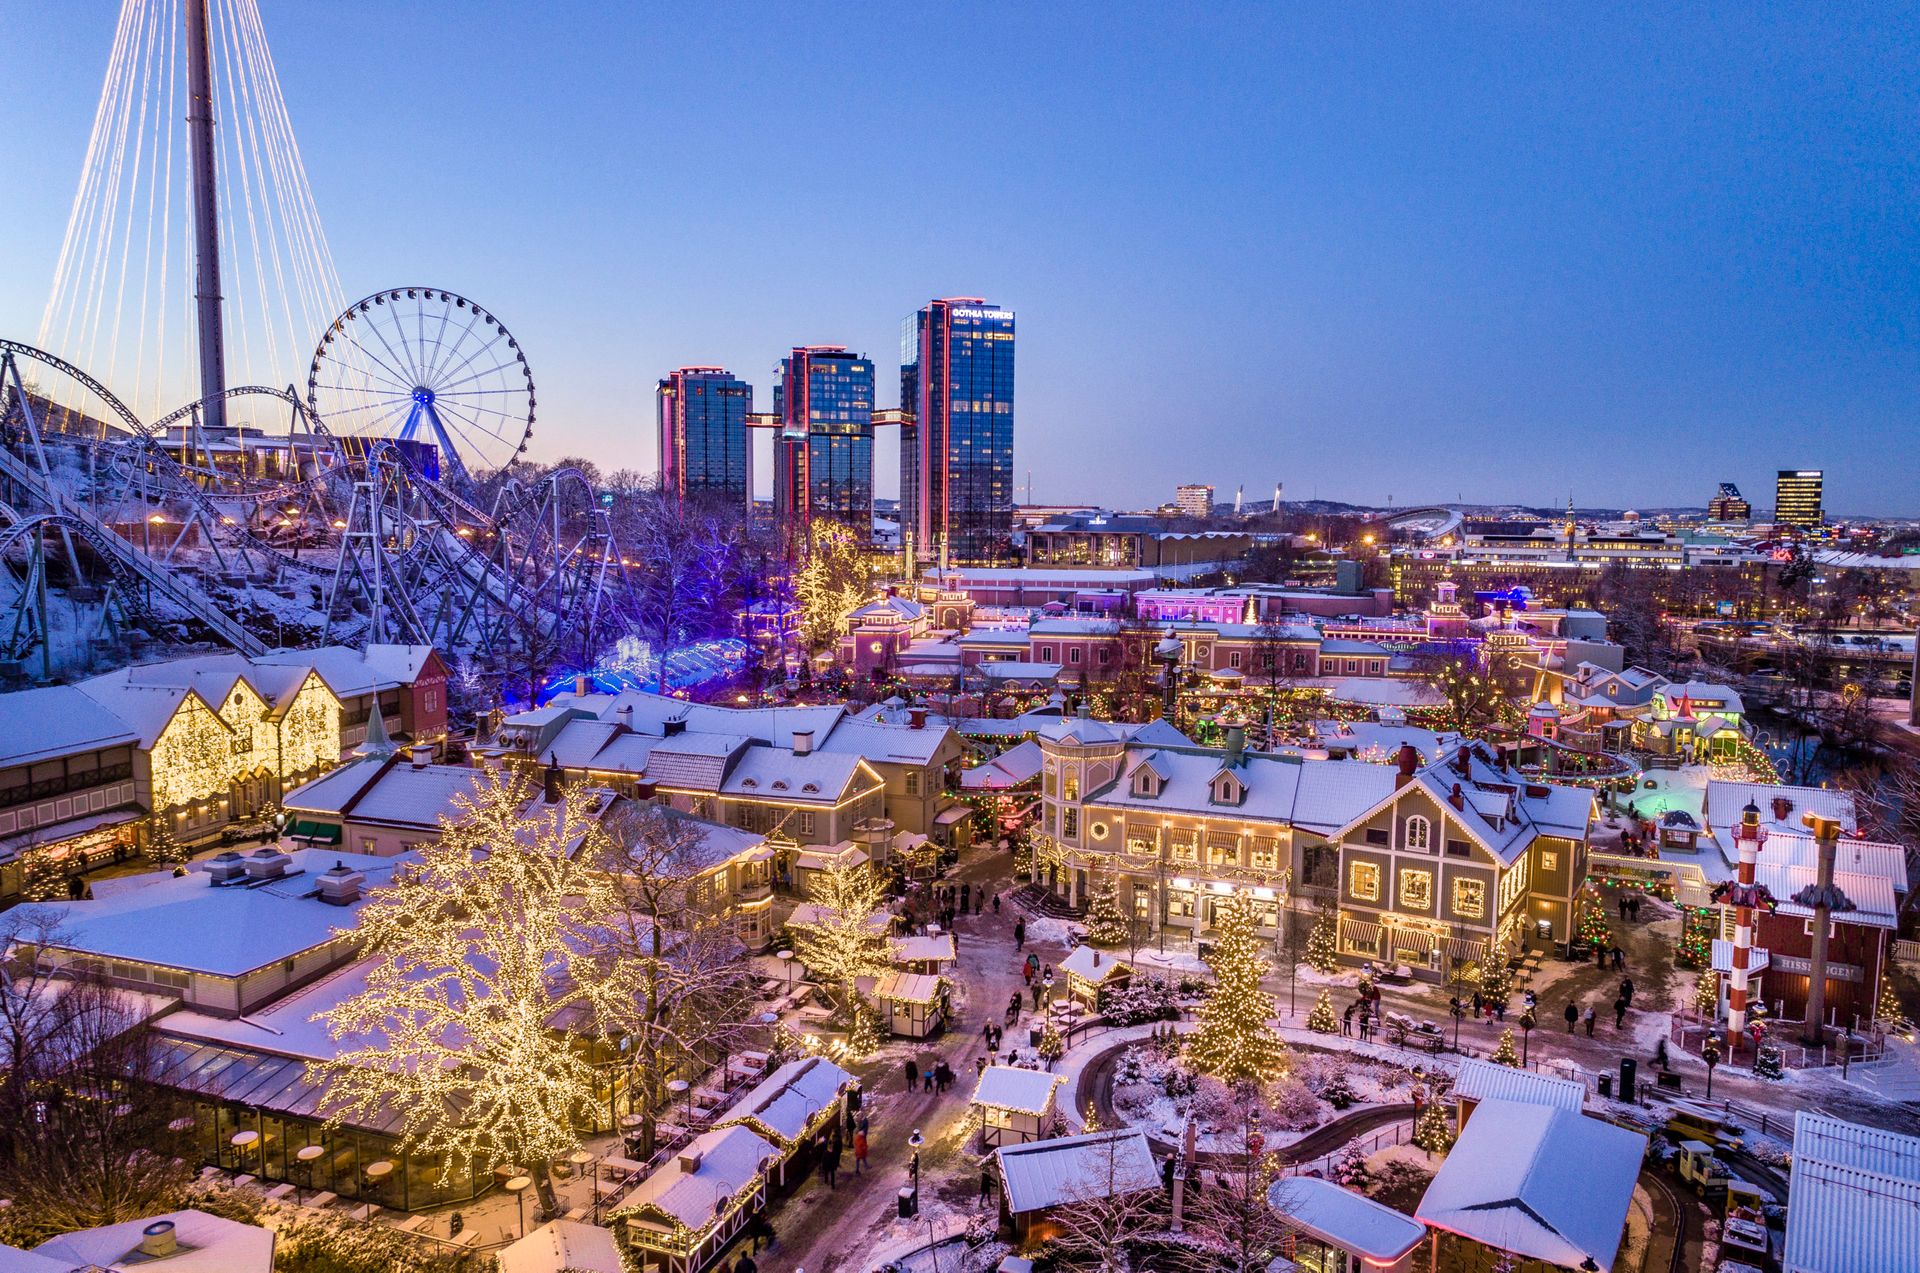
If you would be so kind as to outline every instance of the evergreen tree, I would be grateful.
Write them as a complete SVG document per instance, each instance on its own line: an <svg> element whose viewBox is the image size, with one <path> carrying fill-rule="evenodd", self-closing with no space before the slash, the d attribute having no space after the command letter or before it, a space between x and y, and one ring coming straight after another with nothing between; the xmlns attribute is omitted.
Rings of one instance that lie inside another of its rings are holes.
<svg viewBox="0 0 1920 1273"><path fill-rule="evenodd" d="M1436 1098L1423 1105L1413 1132L1413 1143L1431 1154L1445 1152L1450 1146L1453 1139L1451 1122L1445 1105Z"/></svg>
<svg viewBox="0 0 1920 1273"><path fill-rule="evenodd" d="M1780 1079L1784 1077L1782 1053L1775 1044L1767 1043L1761 1045L1756 1053L1753 1069L1754 1076L1769 1079Z"/></svg>
<svg viewBox="0 0 1920 1273"><path fill-rule="evenodd" d="M1519 1058L1512 1027L1504 1031L1499 1040L1495 1051L1490 1059L1496 1064L1517 1067L1519 1063Z"/></svg>
<svg viewBox="0 0 1920 1273"><path fill-rule="evenodd" d="M47 847L39 846L27 850L23 857L21 893L26 900L41 901L65 899L68 895L68 878L64 862Z"/></svg>
<svg viewBox="0 0 1920 1273"><path fill-rule="evenodd" d="M1496 1003L1504 1003L1511 995L1512 975L1508 960L1503 949L1489 952L1478 961L1476 972L1477 987L1487 1000Z"/></svg>
<svg viewBox="0 0 1920 1273"><path fill-rule="evenodd" d="M1316 971L1324 975L1330 975L1338 970L1336 939L1336 913L1329 909L1320 912L1308 937L1305 953L1305 962Z"/></svg>
<svg viewBox="0 0 1920 1273"><path fill-rule="evenodd" d="M1187 1051L1192 1065L1227 1082L1275 1080L1284 1073L1284 1045L1269 1023L1273 1013L1272 998L1259 983L1268 966L1262 955L1250 896L1241 893L1229 899L1218 914L1219 932L1205 960L1215 976L1197 1012L1197 1027L1188 1040Z"/></svg>
<svg viewBox="0 0 1920 1273"><path fill-rule="evenodd" d="M1345 1110L1356 1104L1359 1098L1353 1087L1346 1068L1343 1063L1340 1068L1336 1069L1320 1091L1320 1095L1334 1110Z"/></svg>
<svg viewBox="0 0 1920 1273"><path fill-rule="evenodd" d="M1612 933L1597 891L1589 886L1582 890L1581 909L1576 934L1578 943L1590 946L1610 946L1612 942Z"/></svg>
<svg viewBox="0 0 1920 1273"><path fill-rule="evenodd" d="M1709 969L1702 971L1697 980L1694 1001L1694 1007L1703 1019L1710 1020L1717 1018L1719 1000L1718 995L1718 974Z"/></svg>
<svg viewBox="0 0 1920 1273"><path fill-rule="evenodd" d="M173 829L171 820L163 815L156 815L148 819L146 856L156 864L169 865L185 861L188 855Z"/></svg>
<svg viewBox="0 0 1920 1273"><path fill-rule="evenodd" d="M1883 971L1880 981L1880 986L1875 1015L1878 1021L1886 1022L1904 1019L1905 1012L1894 989L1890 973Z"/></svg>
<svg viewBox="0 0 1920 1273"><path fill-rule="evenodd" d="M1129 926L1119 904L1117 883L1111 874L1104 874L1096 886L1091 900L1087 920L1087 939L1096 944L1111 946L1125 942L1129 933Z"/></svg>
<svg viewBox="0 0 1920 1273"><path fill-rule="evenodd" d="M875 1013L856 992L852 997L851 1019L846 1040L848 1055L855 1059L864 1059L877 1050L881 1041L878 1033Z"/></svg>
<svg viewBox="0 0 1920 1273"><path fill-rule="evenodd" d="M1036 1049L1039 1056L1050 1067L1064 1055L1065 1047L1064 1041L1051 1016L1045 1019Z"/></svg>
<svg viewBox="0 0 1920 1273"><path fill-rule="evenodd" d="M1339 1029L1339 1021L1333 1007L1329 990L1322 989L1314 1007L1311 1011L1306 1026L1312 1031L1325 1034L1337 1033Z"/></svg>

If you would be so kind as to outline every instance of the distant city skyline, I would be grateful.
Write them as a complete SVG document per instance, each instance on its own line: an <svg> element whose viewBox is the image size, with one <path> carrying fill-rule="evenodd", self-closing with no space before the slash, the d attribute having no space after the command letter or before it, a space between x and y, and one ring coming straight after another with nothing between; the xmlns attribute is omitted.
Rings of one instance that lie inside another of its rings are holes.
<svg viewBox="0 0 1920 1273"><path fill-rule="evenodd" d="M1911 462L1920 438L1920 260L1915 257L1920 29L1910 8L1693 15L1639 8L1551 13L1491 6L1387 17L1327 7L896 8L875 6L528 10L494 0L416 11L346 0L317 25L273 9L264 18L316 200L349 299L384 286L430 283L479 299L514 328L541 384L533 459L586 455L606 468L657 469L654 384L680 366L728 366L770 410L773 363L796 347L836 343L874 358L877 408L895 407L898 322L934 296L986 296L1020 314L1019 419L1012 490L1041 502L1151 508L1186 482L1358 504L1493 503L1700 507L1728 480L1765 507L1778 469L1823 469L1829 515L1920 515ZM0 335L30 341L39 325L110 49L116 5L98 0L22 14L35 46L0 90L8 119L0 160L17 179L0 250ZM898 495L897 429L875 443L876 495ZM756 438L755 487L771 492L771 436Z"/></svg>

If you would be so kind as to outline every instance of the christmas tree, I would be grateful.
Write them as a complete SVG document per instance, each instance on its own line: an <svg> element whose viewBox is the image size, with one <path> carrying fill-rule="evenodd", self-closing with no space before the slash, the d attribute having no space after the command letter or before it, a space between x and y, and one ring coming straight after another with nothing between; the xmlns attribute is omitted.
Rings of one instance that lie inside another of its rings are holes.
<svg viewBox="0 0 1920 1273"><path fill-rule="evenodd" d="M1241 893L1231 898L1217 913L1218 934L1205 960L1215 976L1197 1012L1197 1027L1188 1040L1187 1052L1192 1065L1229 1083L1244 1081L1266 1082L1284 1074L1284 1045L1269 1023L1274 1011L1272 1000L1259 983L1267 968L1256 933L1256 923L1250 896Z"/></svg>
<svg viewBox="0 0 1920 1273"><path fill-rule="evenodd" d="M1305 950L1305 962L1317 972L1327 975L1333 974L1338 968L1335 913L1330 910L1322 910L1309 934Z"/></svg>
<svg viewBox="0 0 1920 1273"><path fill-rule="evenodd" d="M1413 1143L1431 1154L1444 1152L1449 1148L1453 1140L1451 1123L1445 1105L1437 1100L1431 1100L1423 1106L1416 1122L1413 1134Z"/></svg>
<svg viewBox="0 0 1920 1273"><path fill-rule="evenodd" d="M1783 1075L1783 1063L1781 1051L1775 1044L1767 1043L1761 1045L1756 1053L1753 1069L1754 1076L1769 1079L1781 1079Z"/></svg>
<svg viewBox="0 0 1920 1273"><path fill-rule="evenodd" d="M146 856L155 863L166 865L184 861L188 855L175 834L170 819L157 815L148 819Z"/></svg>
<svg viewBox="0 0 1920 1273"><path fill-rule="evenodd" d="M1495 1051L1490 1059L1496 1064L1517 1067L1520 1062L1512 1028L1508 1028L1502 1033Z"/></svg>
<svg viewBox="0 0 1920 1273"><path fill-rule="evenodd" d="M1577 942L1589 946L1609 946L1613 943L1611 930L1596 890L1589 886L1582 893L1581 910L1576 935Z"/></svg>
<svg viewBox="0 0 1920 1273"><path fill-rule="evenodd" d="M1346 1067L1342 1064L1341 1068L1336 1069L1321 1089L1320 1095L1334 1110L1346 1110L1356 1103L1359 1098L1351 1083Z"/></svg>
<svg viewBox="0 0 1920 1273"><path fill-rule="evenodd" d="M1710 970L1705 970L1698 976L1694 1000L1694 1007L1702 1019L1712 1020L1717 1017L1719 1003L1718 986L1718 974Z"/></svg>
<svg viewBox="0 0 1920 1273"><path fill-rule="evenodd" d="M1048 1017L1045 1021L1036 1049L1039 1056L1051 1068L1052 1064L1058 1061L1065 1051L1064 1041L1052 1018Z"/></svg>
<svg viewBox="0 0 1920 1273"><path fill-rule="evenodd" d="M1685 908L1682 931L1676 949L1676 960L1685 967L1705 968L1710 961L1711 943L1721 927L1714 908Z"/></svg>
<svg viewBox="0 0 1920 1273"><path fill-rule="evenodd" d="M1883 972L1881 980L1875 1016L1878 1021L1884 1022L1902 1020L1905 1016L1905 1012L1894 989L1891 976Z"/></svg>
<svg viewBox="0 0 1920 1273"><path fill-rule="evenodd" d="M878 1049L880 1043L875 1016L864 1000L855 995L853 999L850 1024L846 1041L848 1055L854 1059L864 1059Z"/></svg>
<svg viewBox="0 0 1920 1273"><path fill-rule="evenodd" d="M1512 974L1504 950L1495 950L1489 952L1478 961L1476 972L1478 988L1487 1000L1494 1003L1504 1003L1511 994Z"/></svg>
<svg viewBox="0 0 1920 1273"><path fill-rule="evenodd" d="M1127 939L1129 927L1120 907L1116 882L1112 874L1102 876L1094 890L1087 918L1087 937L1091 942L1102 945L1118 945Z"/></svg>
<svg viewBox="0 0 1920 1273"><path fill-rule="evenodd" d="M1325 1034L1336 1033L1339 1029L1339 1021L1334 1010L1329 991L1322 989L1314 1007L1311 1011L1306 1026L1312 1031Z"/></svg>
<svg viewBox="0 0 1920 1273"><path fill-rule="evenodd" d="M23 862L22 894L27 900L40 901L66 898L68 894L67 876L61 861L47 848L37 847L28 851Z"/></svg>

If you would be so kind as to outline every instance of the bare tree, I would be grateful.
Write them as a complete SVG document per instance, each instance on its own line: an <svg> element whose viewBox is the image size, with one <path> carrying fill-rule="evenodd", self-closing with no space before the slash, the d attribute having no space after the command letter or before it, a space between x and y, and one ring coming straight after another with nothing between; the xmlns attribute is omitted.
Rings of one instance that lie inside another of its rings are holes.
<svg viewBox="0 0 1920 1273"><path fill-rule="evenodd" d="M1157 1183L1143 1188L1126 1163L1122 1138L1113 1135L1095 1143L1062 1191L1067 1198L1051 1212L1054 1223L1053 1252L1061 1267L1103 1273L1135 1273L1135 1244L1167 1229L1165 1198Z"/></svg>
<svg viewBox="0 0 1920 1273"><path fill-rule="evenodd" d="M1289 1196L1285 1185L1280 1183L1280 1165L1276 1156L1243 1151L1231 1167L1213 1172L1205 1188L1188 1192L1182 1224L1188 1234L1188 1244L1181 1248L1181 1267L1191 1273L1263 1273L1280 1254L1291 1228L1282 1213Z"/></svg>

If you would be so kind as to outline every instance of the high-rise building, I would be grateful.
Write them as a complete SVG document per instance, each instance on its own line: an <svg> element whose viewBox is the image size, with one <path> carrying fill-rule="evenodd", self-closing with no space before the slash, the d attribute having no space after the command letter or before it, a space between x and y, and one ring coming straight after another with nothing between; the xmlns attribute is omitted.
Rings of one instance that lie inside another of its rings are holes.
<svg viewBox="0 0 1920 1273"><path fill-rule="evenodd" d="M689 497L712 497L745 510L751 488L751 451L745 417L752 411L752 387L720 367L682 367L657 383L657 409L661 489L683 500Z"/></svg>
<svg viewBox="0 0 1920 1273"><path fill-rule="evenodd" d="M1775 524L1789 526L1803 530L1817 529L1823 524L1823 470L1779 470L1776 483Z"/></svg>
<svg viewBox="0 0 1920 1273"><path fill-rule="evenodd" d="M774 515L788 556L800 555L816 517L840 521L853 529L864 543L871 538L873 518L873 440L874 364L840 346L797 347L776 365L775 413L780 423L775 445Z"/></svg>
<svg viewBox="0 0 1920 1273"><path fill-rule="evenodd" d="M1743 498L1736 484L1729 482L1719 483L1717 495L1710 500L1707 509L1708 520L1716 522L1745 522L1751 520L1752 507L1750 502Z"/></svg>
<svg viewBox="0 0 1920 1273"><path fill-rule="evenodd" d="M1181 515L1203 519L1211 515L1214 502L1215 488L1208 484L1181 484L1176 489L1176 506Z"/></svg>
<svg viewBox="0 0 1920 1273"><path fill-rule="evenodd" d="M1010 554L1013 490L1015 314L974 297L936 299L903 321L900 402L912 421L903 422L901 444L901 522L918 558L931 561L943 555L955 563L992 563Z"/></svg>

